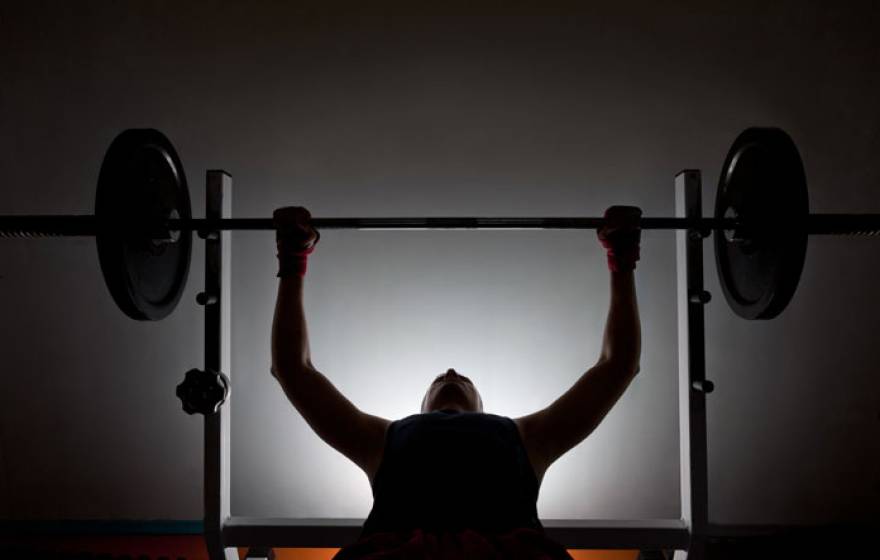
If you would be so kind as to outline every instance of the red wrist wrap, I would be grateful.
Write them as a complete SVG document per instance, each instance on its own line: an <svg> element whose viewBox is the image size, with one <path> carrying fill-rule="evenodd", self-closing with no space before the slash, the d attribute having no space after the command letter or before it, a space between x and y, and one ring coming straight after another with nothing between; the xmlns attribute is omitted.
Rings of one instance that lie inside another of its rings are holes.
<svg viewBox="0 0 880 560"><path fill-rule="evenodd" d="M630 271L636 269L636 262L640 257L640 246L639 242L640 232L615 232L611 236L604 238L600 236L600 243L607 251L607 257L609 270L614 272Z"/></svg>
<svg viewBox="0 0 880 560"><path fill-rule="evenodd" d="M279 270L277 277L281 278L295 275L302 278L306 275L308 260L308 256L314 252L315 246L313 245L306 249L292 250L288 250L283 247L283 243L279 241L277 255L279 262Z"/></svg>
<svg viewBox="0 0 880 560"><path fill-rule="evenodd" d="M304 241L300 235L285 235L284 232L279 231L276 239L277 251L277 255L279 262L279 271L277 275L280 278L291 276L297 276L302 278L306 275L309 255L313 253L320 239L320 232L316 231L316 237L310 247L304 247Z"/></svg>

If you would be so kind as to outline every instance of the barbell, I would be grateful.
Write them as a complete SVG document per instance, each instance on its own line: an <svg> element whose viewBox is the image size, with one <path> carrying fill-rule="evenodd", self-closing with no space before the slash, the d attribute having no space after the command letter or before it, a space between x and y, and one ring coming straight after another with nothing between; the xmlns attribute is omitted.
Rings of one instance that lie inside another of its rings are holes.
<svg viewBox="0 0 880 560"><path fill-rule="evenodd" d="M0 237L95 236L103 277L114 300L125 314L136 320L159 320L173 312L185 287L191 257L192 231L209 240L222 230L275 230L272 218L234 218L210 220L193 218L184 170L175 149L166 136L154 129L129 129L115 138L105 155L98 178L94 215L0 216ZM686 229L704 238L714 232L716 263L725 298L736 314L747 319L771 319L783 311L797 288L805 257L808 234L873 235L880 233L880 214L809 215L807 186L802 161L792 138L779 128L749 128L738 136L726 156L718 184L714 217L698 218L642 217L641 229ZM605 222L597 217L526 217L522 218L434 217L430 218L312 218L312 225L318 229L357 229L366 230L597 229Z"/></svg>

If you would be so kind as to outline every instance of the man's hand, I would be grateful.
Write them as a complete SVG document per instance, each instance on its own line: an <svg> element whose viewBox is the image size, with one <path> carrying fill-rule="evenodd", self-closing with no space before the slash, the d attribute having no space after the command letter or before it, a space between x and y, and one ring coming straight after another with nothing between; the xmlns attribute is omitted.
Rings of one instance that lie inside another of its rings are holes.
<svg viewBox="0 0 880 560"><path fill-rule="evenodd" d="M277 254L279 261L279 270L278 277L293 276L305 277L308 256L312 253L320 238L320 233L311 226L311 216L308 210L302 207L283 207L276 209L273 213L273 220L276 230L276 238Z"/></svg>
<svg viewBox="0 0 880 560"><path fill-rule="evenodd" d="M607 251L609 269L613 272L630 271L634 269L640 256L640 220L642 212L640 208L631 206L612 206L606 210L604 217L605 221L604 225L598 229L597 233L600 243Z"/></svg>
<svg viewBox="0 0 880 560"><path fill-rule="evenodd" d="M283 243L285 250L301 251L310 248L316 244L320 236L317 231L311 225L311 214L306 208L289 206L276 209L273 213L273 220L276 230L276 241L279 245L279 251Z"/></svg>

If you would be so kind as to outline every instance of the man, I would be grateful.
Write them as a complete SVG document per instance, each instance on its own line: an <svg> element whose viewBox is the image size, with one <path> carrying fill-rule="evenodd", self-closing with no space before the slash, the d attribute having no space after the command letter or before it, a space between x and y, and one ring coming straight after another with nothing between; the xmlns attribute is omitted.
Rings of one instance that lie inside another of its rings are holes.
<svg viewBox="0 0 880 560"><path fill-rule="evenodd" d="M341 550L335 559L370 558L570 558L564 548L545 537L536 512L537 493L548 466L587 437L598 426L638 373L641 345L634 272L639 255L640 209L615 205L606 211L604 225L597 234L606 251L611 283L611 301L599 360L566 392L543 410L515 419L484 413L481 395L470 379L451 368L431 382L422 400L421 412L393 422L361 411L346 398L311 363L303 303L303 284L308 260L321 236L310 226L310 215L305 208L287 207L274 211L280 280L272 333L272 372L290 400L320 438L353 461L366 473L373 490L374 504L358 542Z"/></svg>

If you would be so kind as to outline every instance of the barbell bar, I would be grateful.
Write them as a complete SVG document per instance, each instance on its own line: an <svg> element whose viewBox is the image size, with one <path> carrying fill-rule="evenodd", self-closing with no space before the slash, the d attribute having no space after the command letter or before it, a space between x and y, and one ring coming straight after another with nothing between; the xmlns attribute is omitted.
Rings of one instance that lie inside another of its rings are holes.
<svg viewBox="0 0 880 560"><path fill-rule="evenodd" d="M108 223L102 224L94 215L80 216L60 216L0 216L0 237L95 236L103 227L109 232L124 233L128 231L147 234L153 231L214 231L237 230L275 230L272 218L184 219L177 218L161 220L157 225ZM516 217L493 218L489 217L411 217L393 218L312 218L311 226L321 230L456 230L523 229L596 229L603 225L605 219L593 217ZM678 218L642 218L639 225L644 229L733 229L740 226L740 221L732 218L719 219L711 218L694 219Z"/></svg>
<svg viewBox="0 0 880 560"><path fill-rule="evenodd" d="M275 230L272 218L231 218L215 220L192 218L184 171L173 145L162 133L151 129L131 129L119 134L108 149L99 175L95 215L0 216L0 237L30 238L68 236L96 236L104 279L119 307L132 318L157 321L173 311L185 286L191 250L191 235L182 234L197 231L202 238L222 230ZM768 319L780 314L794 294L803 265L807 235L880 235L880 214L809 214L806 182L800 156L789 135L777 128L750 128L740 134L727 154L719 181L714 218L642 217L641 229L689 229L705 237L715 232L716 260L722 287L729 304L738 315L748 319ZM311 223L316 229L399 230L469 230L598 229L606 222L602 217L407 217L403 218L313 218Z"/></svg>
<svg viewBox="0 0 880 560"><path fill-rule="evenodd" d="M0 237L17 238L84 236L96 236L103 228L109 233L144 233L170 231L220 231L275 230L272 218L232 218L216 220L171 218L144 225L112 223L103 224L93 215L50 215L26 216L0 215ZM604 223L604 217L401 217L378 218L312 218L311 224L319 230L352 230L373 231L396 230L532 230L599 229ZM810 214L807 219L806 232L810 235L832 235L873 236L880 235L880 214ZM734 231L750 227L746 221L736 218L700 218L642 217L639 223L640 228L647 230L693 229L703 231ZM783 228L793 228L792 224L779 224Z"/></svg>
<svg viewBox="0 0 880 560"><path fill-rule="evenodd" d="M515 217L511 218L463 217L434 217L428 218L312 218L312 225L319 229L393 230L397 229L430 230L547 229L598 229L605 224L604 218L596 217ZM807 224L807 234L856 235L880 235L880 214L827 214L823 215L810 215ZM695 229L703 231L718 230L735 230L740 227L749 227L744 221L736 218L703 218L697 219L662 217L646 217L639 220L639 227L648 230L664 230ZM275 230L272 218L234 218L220 220L190 219L169 219L166 226L172 230Z"/></svg>

